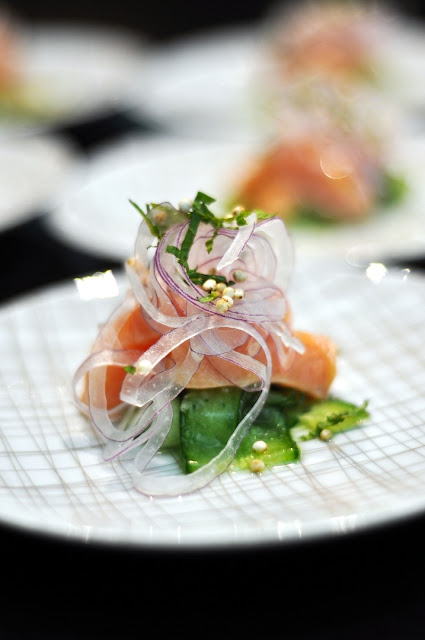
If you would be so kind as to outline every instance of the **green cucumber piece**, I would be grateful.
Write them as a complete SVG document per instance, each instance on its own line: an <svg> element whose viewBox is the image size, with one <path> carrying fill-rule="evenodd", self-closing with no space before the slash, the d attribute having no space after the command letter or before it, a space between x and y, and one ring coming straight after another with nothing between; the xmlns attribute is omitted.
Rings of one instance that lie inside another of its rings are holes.
<svg viewBox="0 0 425 640"><path fill-rule="evenodd" d="M258 393L246 393L234 387L226 387L217 389L186 391L181 404L181 450L186 473L194 471L208 462L223 449L237 425L258 397ZM299 457L299 450L288 429L288 425L295 422L295 411L299 411L299 405L304 406L307 400L305 395L289 390L286 394L272 390L269 394L265 405L242 442L229 468L234 469L248 469L253 458L260 458L267 467L296 461ZM255 453L251 447L256 440L264 440L268 449L262 453ZM284 407L289 408L285 415Z"/></svg>
<svg viewBox="0 0 425 640"><path fill-rule="evenodd" d="M272 467L298 461L300 455L300 451L298 446L291 436L290 431L286 428L284 417L275 415L276 419L274 426L272 423L270 425L254 423L242 442L234 458L229 466L229 470L241 470L250 469L253 459L260 459L266 467ZM253 451L253 444L257 441L262 441L266 443L267 448L264 452L258 453Z"/></svg>
<svg viewBox="0 0 425 640"><path fill-rule="evenodd" d="M173 409L173 415L171 427L169 432L162 445L161 449L172 449L180 447L180 409L181 401L179 396L172 401L171 405Z"/></svg>
<svg viewBox="0 0 425 640"><path fill-rule="evenodd" d="M184 469L186 473L193 472L208 462L223 449L240 420L240 404L242 392L238 387L224 387L219 388L200 390L190 390L185 392L180 407L181 418L180 427L180 436L181 452L184 462Z"/></svg>
<svg viewBox="0 0 425 640"><path fill-rule="evenodd" d="M330 397L322 401L318 401L314 402L309 410L304 413L300 414L296 423L291 429L291 435L297 442L309 440L320 436L324 429L328 429L331 435L357 427L359 423L367 419L370 415L366 409L367 402L360 406L358 406L335 397Z"/></svg>
<svg viewBox="0 0 425 640"><path fill-rule="evenodd" d="M332 396L319 402L302 392L288 388L272 387L262 410L247 433L229 466L229 470L239 470L250 469L253 459L260 459L266 468L295 462L300 458L299 442L314 438L328 436L356 427L369 416L365 403L359 406ZM175 407L173 425L165 444L169 447L179 447L184 471L190 473L205 465L223 449L240 421L253 405L258 397L258 392L250 393L242 391L236 387L225 387L213 389L183 391L180 406ZM255 452L252 445L259 440L267 444L265 451Z"/></svg>

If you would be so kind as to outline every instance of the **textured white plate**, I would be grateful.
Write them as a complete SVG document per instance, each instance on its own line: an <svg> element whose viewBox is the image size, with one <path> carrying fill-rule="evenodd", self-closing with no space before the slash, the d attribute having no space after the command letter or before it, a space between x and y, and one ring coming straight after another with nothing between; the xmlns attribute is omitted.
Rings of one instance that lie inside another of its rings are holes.
<svg viewBox="0 0 425 640"><path fill-rule="evenodd" d="M119 295L113 275L80 281L78 290L74 283L57 286L14 302L0 310L0 350L2 357L0 396L0 520L26 529L91 542L121 543L138 546L217 546L290 541L359 530L372 524L389 522L425 508L425 356L423 351L425 319L425 279L403 271L386 273L384 268L353 272L347 267L341 272L314 264L296 270L290 293L297 327L330 334L340 347L338 374L332 391L358 403L368 398L371 417L361 428L337 436L328 443L314 440L304 445L302 461L257 475L241 472L225 473L199 492L176 498L149 498L132 489L131 460L103 461L102 448L86 419L79 414L71 398L71 378L76 367L87 354L98 327L116 305ZM160 455L148 472L173 471L170 460Z"/></svg>
<svg viewBox="0 0 425 640"><path fill-rule="evenodd" d="M39 136L41 137L20 138L12 142L3 141L0 145L0 231L58 205L64 189L68 186L70 178L80 161L76 152L65 139L51 136Z"/></svg>
<svg viewBox="0 0 425 640"><path fill-rule="evenodd" d="M20 54L20 72L22 76L22 84L32 87L46 106L48 114L44 122L29 118L20 120L0 119L0 137L5 138L35 130L45 130L48 126L74 124L83 119L122 107L125 101L126 89L131 84L135 71L143 68L143 53L144 47L135 35L116 29L104 29L82 24L73 26L53 23L34 27L25 27L19 32Z"/></svg>
<svg viewBox="0 0 425 640"><path fill-rule="evenodd" d="M54 233L67 243L109 257L124 260L131 255L140 217L129 204L128 199L134 200L143 207L147 203L167 200L176 205L183 197L193 197L199 189L216 198L218 209L225 207L252 153L258 151L259 143L217 142L174 137L135 137L131 136L107 146L91 157L65 199L63 206L54 211L46 222ZM350 256L350 260L375 261L390 257L407 258L423 254L425 249L425 137L395 141L389 162L394 171L405 177L410 189L409 196L399 205L377 212L362 223L323 228L319 230L303 229L291 229L298 255L310 257Z"/></svg>

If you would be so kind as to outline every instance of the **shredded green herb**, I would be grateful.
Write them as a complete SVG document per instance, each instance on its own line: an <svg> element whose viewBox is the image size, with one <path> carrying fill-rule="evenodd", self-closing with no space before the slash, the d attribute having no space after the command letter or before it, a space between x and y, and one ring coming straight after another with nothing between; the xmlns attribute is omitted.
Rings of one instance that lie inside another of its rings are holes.
<svg viewBox="0 0 425 640"><path fill-rule="evenodd" d="M137 370L133 365L126 365L123 370L130 374L135 374Z"/></svg>
<svg viewBox="0 0 425 640"><path fill-rule="evenodd" d="M211 197L201 192L198 192L188 213L190 220L188 228L180 249L174 246L167 246L166 251L174 255L178 261L185 269L189 278L194 284L201 285L208 279L211 278L211 274L205 274L198 272L197 268L191 269L188 264L188 258L190 249L193 243L199 226L201 222L209 224L214 228L214 235L206 241L206 249L209 254L212 250L214 241L220 229L235 222L238 228L247 224L246 219L250 212L235 208L231 215L224 219L216 217L213 212L207 206L216 201ZM225 277L215 274L214 278L216 282L221 282L229 286L235 283L227 281ZM210 294L199 300L208 302L214 299L215 295ZM270 216L261 212L255 212L263 219Z"/></svg>
<svg viewBox="0 0 425 640"><path fill-rule="evenodd" d="M198 299L201 302L209 302L219 297L220 295L221 294L217 291L212 291L211 293Z"/></svg>
<svg viewBox="0 0 425 640"><path fill-rule="evenodd" d="M205 244L207 252L211 253L215 239L220 229L226 227L241 227L247 224L246 219L253 211L244 211L242 207L235 207L231 213L223 218L219 218L210 210L209 205L214 203L215 199L200 191L196 195L190 208L186 212L181 209L177 212L178 221L190 221L180 248L172 245L166 246L166 252L175 256L178 262L185 270L189 279L195 284L201 286L212 277L211 274L205 274L198 271L197 267L190 268L188 262L189 253L194 241L201 222L212 226L214 230L213 235L207 239ZM164 206L164 216L166 220L164 224L156 224L152 212L161 205L152 203L146 205L146 213L133 200L129 201L142 216L153 236L161 240L168 228L176 222L176 216L169 216L169 211ZM233 285L234 281L229 281L223 276L214 274L214 280L218 283L223 283L227 286ZM267 220L276 214L267 214L260 210L255 210L258 220ZM215 298L217 294L210 294L199 299L202 302L209 302ZM171 219L167 223L167 214Z"/></svg>
<svg viewBox="0 0 425 640"><path fill-rule="evenodd" d="M160 232L158 226L153 223L152 220L148 217L148 213L149 213L152 207L148 204L146 205L147 213L144 212L135 202L130 199L129 201L136 210L141 214L147 225L152 235L160 239Z"/></svg>

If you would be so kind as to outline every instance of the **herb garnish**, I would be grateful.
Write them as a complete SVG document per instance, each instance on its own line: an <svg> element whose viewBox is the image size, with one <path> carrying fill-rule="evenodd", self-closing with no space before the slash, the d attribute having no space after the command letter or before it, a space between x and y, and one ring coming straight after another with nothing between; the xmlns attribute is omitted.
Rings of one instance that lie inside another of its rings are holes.
<svg viewBox="0 0 425 640"><path fill-rule="evenodd" d="M162 237L161 236L160 231L158 226L154 224L150 218L149 218L148 214L154 206L152 205L146 204L147 213L144 212L135 202L130 199L129 201L136 210L141 214L147 225L152 235L158 238Z"/></svg>
<svg viewBox="0 0 425 640"><path fill-rule="evenodd" d="M205 274L198 272L197 268L191 269L188 264L188 258L190 249L195 239L197 231L201 222L209 224L214 228L214 235L206 241L206 249L209 254L213 247L213 242L218 233L219 229L223 227L223 221L212 213L208 206L216 201L213 198L201 192L198 192L188 213L189 223L186 233L180 248L175 246L167 245L166 252L174 255L186 271L189 278L194 284L201 285L212 276L209 274ZM224 276L215 275L215 281L229 284Z"/></svg>
<svg viewBox="0 0 425 640"><path fill-rule="evenodd" d="M211 253L214 241L220 229L227 227L241 227L247 224L246 219L253 211L246 211L241 207L235 207L231 213L222 218L217 217L208 207L216 200L199 190L189 209L180 208L177 213L180 219L189 221L186 233L180 248L169 244L166 248L166 252L175 256L178 262L185 270L189 279L196 285L202 286L212 275L199 272L196 268L190 268L188 262L189 253L194 241L201 222L211 225L214 230L213 235L207 239L205 244L207 252ZM146 213L131 199L130 202L142 216L153 236L161 240L167 230L176 220L170 220L171 224L162 224L160 228L155 222L152 213L159 205L153 204L146 204ZM217 283L224 283L227 287L235 283L227 280L224 276L214 274L214 278ZM265 220L274 216L274 214L266 214L262 211L255 210L258 220ZM214 292L198 300L202 302L208 302L215 299L218 294Z"/></svg>
<svg viewBox="0 0 425 640"><path fill-rule="evenodd" d="M137 370L135 366L131 365L126 365L123 370L130 374L134 375L135 374Z"/></svg>
<svg viewBox="0 0 425 640"><path fill-rule="evenodd" d="M198 299L201 302L208 302L212 301L220 296L220 293L217 291L212 291L212 292Z"/></svg>

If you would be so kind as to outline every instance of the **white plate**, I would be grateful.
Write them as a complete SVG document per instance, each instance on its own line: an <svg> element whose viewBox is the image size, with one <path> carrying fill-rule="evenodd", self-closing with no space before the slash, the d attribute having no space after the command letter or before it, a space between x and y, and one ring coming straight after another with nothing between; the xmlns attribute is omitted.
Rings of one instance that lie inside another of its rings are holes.
<svg viewBox="0 0 425 640"><path fill-rule="evenodd" d="M63 206L52 213L46 221L52 231L68 244L123 261L131 255L139 221L138 215L128 202L130 198L142 206L147 203L167 200L176 205L183 197L193 197L199 189L216 198L218 210L228 201L250 155L259 149L257 143L218 142L162 137L135 137L131 136L106 147L91 158L80 179L76 181ZM346 224L314 231L307 229L291 229L298 256L317 257L334 255L356 261L366 259L373 261L394 257L407 258L425 253L425 138L395 142L390 162L394 170L405 176L410 188L409 196L399 205L380 211L360 224Z"/></svg>
<svg viewBox="0 0 425 640"><path fill-rule="evenodd" d="M233 141L260 140L272 133L275 126L269 104L283 79L276 77L270 55L270 32L277 27L271 15L267 19L249 27L242 24L237 27L212 30L185 37L149 52L139 73L140 78L129 87L127 98L136 115L149 118L172 133ZM411 118L410 109L425 106L425 44L424 31L420 24L395 19L384 32L385 36L380 40L374 66L379 77L379 85L370 88L394 106L407 121Z"/></svg>
<svg viewBox="0 0 425 640"><path fill-rule="evenodd" d="M124 106L127 87L131 84L135 71L143 68L143 53L144 47L134 34L121 30L98 28L82 24L73 26L53 23L31 27L25 27L19 32L20 54L20 70L23 86L29 86L45 105L47 113L45 121L30 118L21 120L5 119L0 120L0 137L5 138L35 130L41 131L52 125L64 125L73 124L92 116L110 112Z"/></svg>
<svg viewBox="0 0 425 640"><path fill-rule="evenodd" d="M134 82L126 97L135 114L149 119L173 133L235 141L257 139L263 135L265 126L257 107L263 102L256 93L255 79L263 65L268 66L268 62L260 57L262 48L259 29L242 25L235 28L224 28L208 32L202 32L159 47L150 51L140 72L140 80Z"/></svg>
<svg viewBox="0 0 425 640"><path fill-rule="evenodd" d="M87 164L75 176L74 185L60 207L46 218L46 225L63 241L88 251L123 261L132 254L140 217L129 203L130 198L143 207L146 203L168 200L176 205L182 198L192 197L200 190L217 197L226 194L227 186L233 178L235 168L234 161L246 153L246 145L157 136L130 136L105 146L98 152L90 157Z"/></svg>
<svg viewBox="0 0 425 640"><path fill-rule="evenodd" d="M425 105L425 31L423 21L403 18L392 22L378 45L379 56L377 64L382 75L381 80L383 93L402 107L406 109L423 109Z"/></svg>
<svg viewBox="0 0 425 640"><path fill-rule="evenodd" d="M99 326L115 306L123 291L121 280L105 275L81 282L78 290L74 283L56 286L11 303L0 310L0 351L2 355L0 398L0 520L23 528L87 542L122 543L137 546L224 546L302 540L361 530L366 526L390 522L425 508L425 358L423 350L425 318L425 279L403 271L386 272L383 268L362 272L345 267L344 272L316 264L296 270L290 293L297 327L331 335L339 347L338 373L332 391L356 403L368 399L371 418L359 428L337 436L329 442L311 441L303 446L301 461L257 475L243 472L225 473L201 490L181 497L150 498L132 489L131 460L103 461L103 447L85 418L75 408L71 393L71 376L87 353ZM148 472L157 472L165 457L159 456Z"/></svg>
<svg viewBox="0 0 425 640"><path fill-rule="evenodd" d="M62 138L50 136L41 136L30 138L21 138L11 142L3 141L0 145L0 231L5 229L28 219L37 214L43 213L51 207L56 207L70 176L76 170L78 156L76 152L68 142Z"/></svg>

